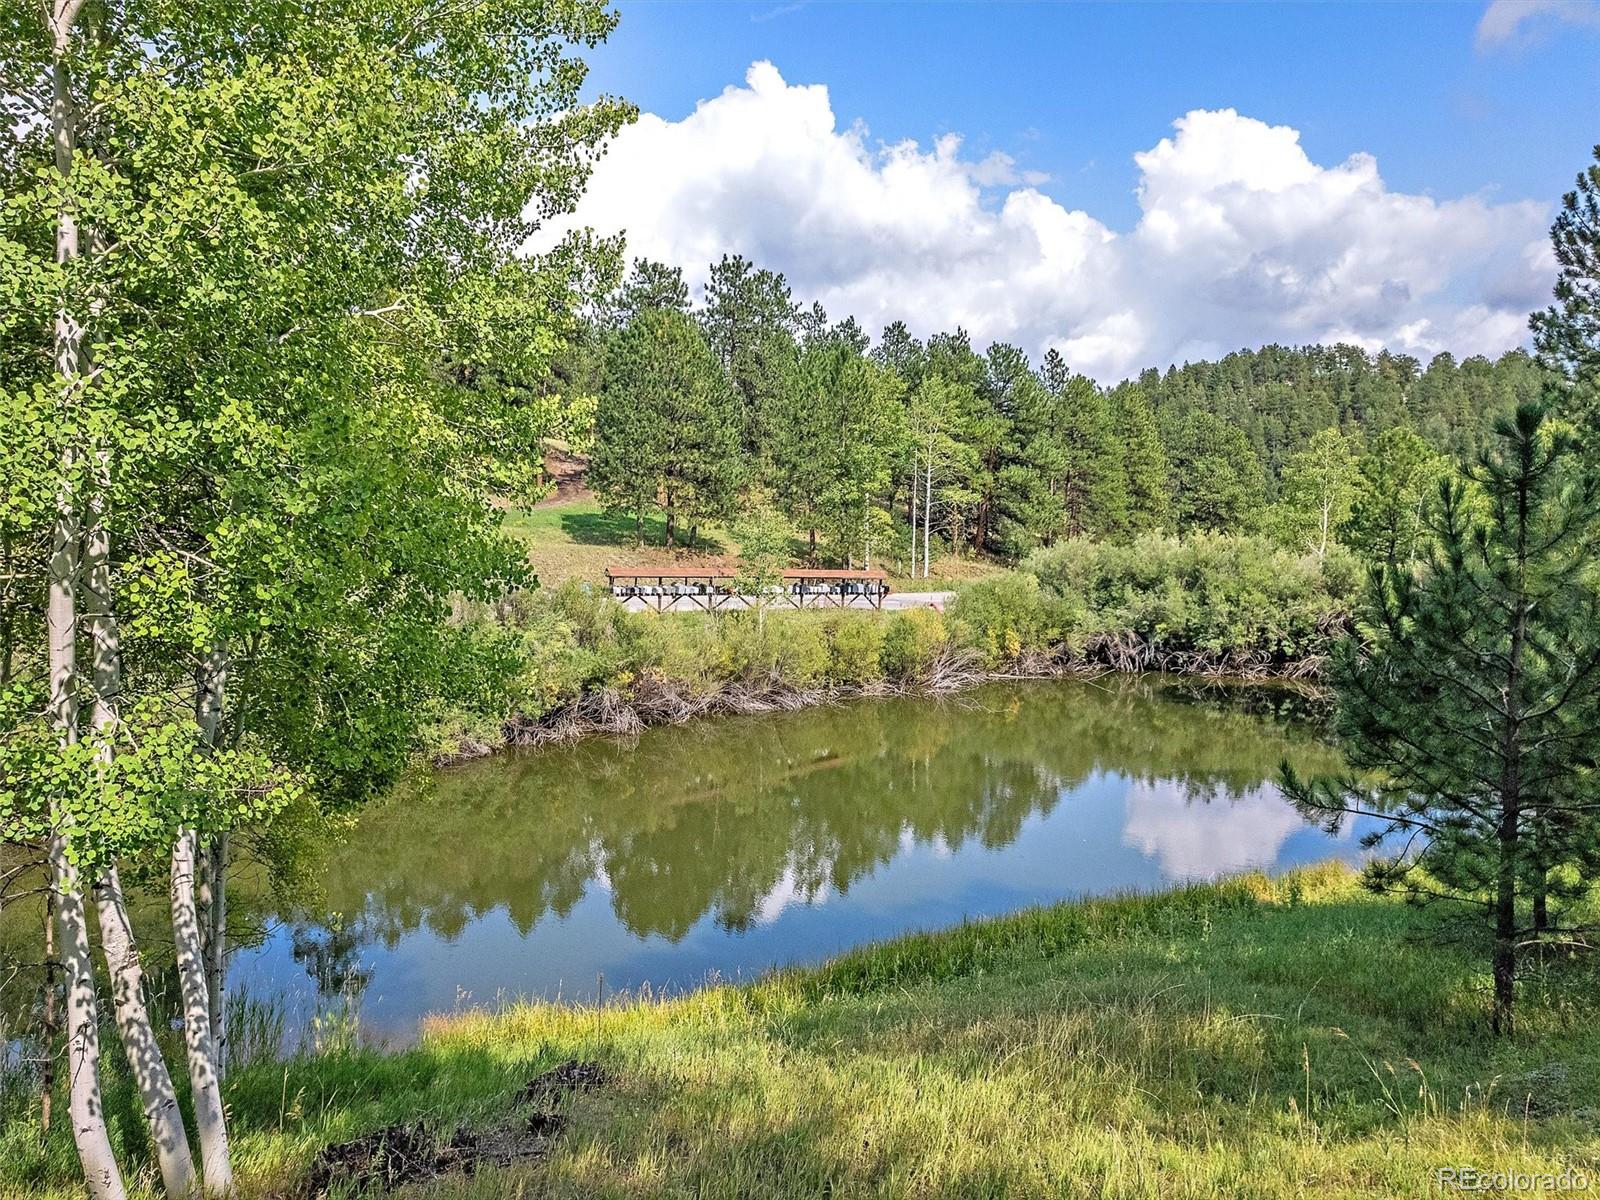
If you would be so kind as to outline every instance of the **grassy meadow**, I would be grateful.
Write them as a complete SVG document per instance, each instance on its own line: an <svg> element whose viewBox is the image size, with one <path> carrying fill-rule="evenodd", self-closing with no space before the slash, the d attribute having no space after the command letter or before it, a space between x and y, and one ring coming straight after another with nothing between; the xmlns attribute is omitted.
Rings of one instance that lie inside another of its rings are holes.
<svg viewBox="0 0 1600 1200"><path fill-rule="evenodd" d="M531 507L508 510L505 520L506 531L526 543L529 563L543 586L556 586L572 580L602 583L607 566L623 566L644 571L654 567L699 567L715 569L737 565L739 545L731 530L716 525L700 528L696 548L665 546L665 523L658 514L646 518L642 545L633 519L605 511L591 493L580 490ZM998 560L980 556L955 557L937 556L927 579L903 574L903 564L887 562L891 586L896 591L944 590L965 582L994 575L1006 569ZM795 564L804 562L805 546L799 540L793 546Z"/></svg>
<svg viewBox="0 0 1600 1200"><path fill-rule="evenodd" d="M1499 1042L1487 1037L1484 960L1428 913L1364 893L1346 869L1327 865L1272 879L1257 875L1160 894L1067 904L859 950L819 967L674 998L634 998L600 1009L527 1004L434 1017L415 1047L391 1054L339 1040L329 1049L235 1071L226 1086L245 1195L294 1195L320 1149L381 1127L413 1123L445 1145L464 1127L493 1147L541 1122L559 1131L537 1142L536 1157L399 1184L398 1194L446 1198L553 1197L1049 1196L1160 1197L1422 1196L1436 1193L1435 1167L1600 1175L1600 1049L1592 965L1549 961L1525 984L1519 1037ZM70 1143L61 1126L43 1149L15 1109L0 1146L8 1196L79 1197ZM531 1076L573 1059L601 1068L600 1086L561 1094L548 1117L530 1117L519 1094ZM112 1095L119 1137L134 1129L125 1094Z"/></svg>

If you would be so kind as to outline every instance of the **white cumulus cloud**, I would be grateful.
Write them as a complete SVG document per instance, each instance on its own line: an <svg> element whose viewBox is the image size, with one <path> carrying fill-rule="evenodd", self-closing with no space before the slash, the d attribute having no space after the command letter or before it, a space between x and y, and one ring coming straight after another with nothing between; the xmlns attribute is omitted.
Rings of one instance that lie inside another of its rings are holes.
<svg viewBox="0 0 1600 1200"><path fill-rule="evenodd" d="M860 122L840 124L825 85L791 85L770 62L757 62L745 77L677 122L647 114L619 136L595 173L577 213L541 232L539 246L578 224L627 235L629 253L680 265L693 286L703 283L709 263L728 251L785 273L800 300L819 299L834 317L852 314L871 332L898 317L920 335L963 325L980 346L996 340L1014 341L1032 354L1059 347L1074 367L1108 383L1140 369L1270 342L1348 341L1418 354L1499 352L1524 340L1526 313L1547 297L1553 268L1545 245L1546 207L1534 202L1493 202L1477 195L1447 200L1389 190L1369 154L1326 167L1310 160L1294 131L1227 110L1189 112L1175 121L1171 135L1133 156L1140 173L1140 218L1122 232L1042 191L1047 180L1000 153L968 158L957 135L883 145Z"/></svg>

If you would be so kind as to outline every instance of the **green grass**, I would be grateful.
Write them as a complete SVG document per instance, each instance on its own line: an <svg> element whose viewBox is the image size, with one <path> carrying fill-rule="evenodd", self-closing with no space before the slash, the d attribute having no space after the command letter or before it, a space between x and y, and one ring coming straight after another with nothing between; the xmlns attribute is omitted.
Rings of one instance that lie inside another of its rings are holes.
<svg viewBox="0 0 1600 1200"><path fill-rule="evenodd" d="M1486 1036L1482 967L1469 947L1441 940L1432 915L1363 894L1345 869L1323 866L1273 880L1258 876L1173 892L1060 906L857 951L817 969L783 973L760 983L595 1010L532 1004L434 1019L416 1048L399 1054L354 1051L240 1070L228 1082L239 1171L252 1194L288 1186L319 1146L395 1121L426 1117L446 1126L505 1122L515 1090L534 1072L571 1057L601 1062L614 1084L570 1101L571 1129L548 1161L440 1181L411 1191L437 1197L630 1196L738 1197L923 1196L1249 1197L1434 1195L1436 1166L1556 1173L1569 1165L1600 1176L1600 1048L1592 967L1569 963L1526 984L1515 1042ZM70 1146L56 1137L45 1162L28 1158L14 1126L0 1145L25 1194L70 1196Z"/></svg>
<svg viewBox="0 0 1600 1200"><path fill-rule="evenodd" d="M665 524L660 516L649 516L644 523L644 542L640 546L632 519L604 511L597 500L587 497L509 511L504 528L527 544L529 561L544 586L553 586L574 579L602 583L606 566L625 566L643 571L655 566L686 566L729 563L737 559L738 545L728 529L714 526L701 529L696 549L665 546ZM1003 572L1004 565L988 557L935 557L933 574L927 579L892 574L890 583L895 591L945 591L959 584ZM806 551L803 542L794 543L794 563L802 563Z"/></svg>
<svg viewBox="0 0 1600 1200"><path fill-rule="evenodd" d="M530 564L544 586L552 586L574 579L602 583L606 566L623 565L642 570L651 566L690 565L698 561L714 562L736 552L736 547L725 530L711 528L701 529L696 550L665 546L665 522L658 516L648 517L644 524L644 543L640 546L633 520L606 511L591 497L509 511L505 524L506 531L526 542Z"/></svg>

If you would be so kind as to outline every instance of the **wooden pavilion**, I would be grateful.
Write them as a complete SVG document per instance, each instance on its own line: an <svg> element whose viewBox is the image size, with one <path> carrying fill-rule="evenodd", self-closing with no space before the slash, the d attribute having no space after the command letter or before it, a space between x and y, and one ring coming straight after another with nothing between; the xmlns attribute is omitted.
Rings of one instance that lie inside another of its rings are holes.
<svg viewBox="0 0 1600 1200"><path fill-rule="evenodd" d="M739 579L735 570L683 567L628 568L612 567L605 570L610 593L620 600L638 600L658 612L684 607L710 612L751 606L754 598L738 591ZM771 591L770 601L799 609L821 607L860 607L881 608L889 587L884 570L853 570L810 568L792 568L781 571L781 583Z"/></svg>

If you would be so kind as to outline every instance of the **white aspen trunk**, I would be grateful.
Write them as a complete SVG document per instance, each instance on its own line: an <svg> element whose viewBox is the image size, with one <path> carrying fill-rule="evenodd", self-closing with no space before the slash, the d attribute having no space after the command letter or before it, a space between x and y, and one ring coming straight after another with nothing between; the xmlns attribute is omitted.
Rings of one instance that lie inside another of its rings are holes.
<svg viewBox="0 0 1600 1200"><path fill-rule="evenodd" d="M125 1200L126 1191L109 1138L99 1081L98 1007L81 877L68 843L72 816L65 804L52 803L53 828L48 847L60 960L64 973L69 1083L69 1115L88 1194L95 1200ZM49 577L46 619L50 718L64 747L78 742L77 666L76 647L81 534L75 481L81 464L76 446L63 450ZM50 124L56 170L63 182L63 199L56 215L56 261L65 265L79 258L79 224L69 188L77 147L77 111L71 90L68 64L81 0L54 0L48 12L52 43ZM53 355L64 409L78 403L82 380L82 326L65 305L56 314Z"/></svg>
<svg viewBox="0 0 1600 1200"><path fill-rule="evenodd" d="M210 1006L196 897L198 835L193 828L182 828L174 842L171 857L170 894L176 952L184 1016L184 1037L201 1153L204 1192L210 1197L225 1197L234 1194L230 1153L210 1018ZM210 653L197 674L196 718L204 745L214 745L221 712L227 672L227 657L219 645Z"/></svg>
<svg viewBox="0 0 1600 1200"><path fill-rule="evenodd" d="M126 1192L109 1138L98 1074L99 1061L98 1012L86 915L79 872L71 861L66 837L58 832L50 840L49 851L55 895L57 936L65 986L69 1111L75 1142L89 1195L95 1200L125 1200Z"/></svg>
<svg viewBox="0 0 1600 1200"><path fill-rule="evenodd" d="M102 950L111 979L116 1023L149 1126L164 1187L169 1196L179 1200L192 1196L197 1186L192 1155L173 1084L144 1001L142 967L117 869L113 867L101 873L96 890Z"/></svg>
<svg viewBox="0 0 1600 1200"><path fill-rule="evenodd" d="M179 1200L192 1195L196 1184L193 1159L170 1075L144 1001L142 965L118 871L114 865L101 871L95 890L102 951L111 981L115 1020L148 1124L164 1185L169 1195ZM110 482L107 457L102 451L95 460L95 492L89 506L93 518L85 537L85 605L92 635L93 735L101 769L109 769L113 761L120 687L120 636L111 601L109 532L105 520L105 494Z"/></svg>
<svg viewBox="0 0 1600 1200"><path fill-rule="evenodd" d="M98 1035L99 1015L81 876L67 842L73 814L60 803L52 804L53 830L48 850L54 900L58 956L64 979L69 1090L69 1116L88 1191L93 1200L125 1200L125 1189L109 1138L99 1080L100 1048ZM79 531L71 480L77 464L70 448L63 459L64 482L59 500L50 569L47 620L51 720L64 746L78 742L77 666L76 660L78 549Z"/></svg>
<svg viewBox="0 0 1600 1200"><path fill-rule="evenodd" d="M219 1081L226 1078L229 1054L226 1001L226 879L229 849L229 835L225 832L215 836L204 850L205 874L205 929L204 950L209 1011Z"/></svg>
<svg viewBox="0 0 1600 1200"><path fill-rule="evenodd" d="M914 452L910 479L911 487L911 549L910 576L915 579L917 572L918 494L918 472L915 452Z"/></svg>
<svg viewBox="0 0 1600 1200"><path fill-rule="evenodd" d="M224 1112L211 1035L208 999L195 898L195 877L198 837L193 829L181 829L172 847L170 888L176 955L181 987L186 1054L201 1150L204 1190L207 1196L227 1196L233 1193L230 1156Z"/></svg>
<svg viewBox="0 0 1600 1200"><path fill-rule="evenodd" d="M932 455L930 450L927 462L924 495L923 577L929 578L930 566L930 550L932 503Z"/></svg>

